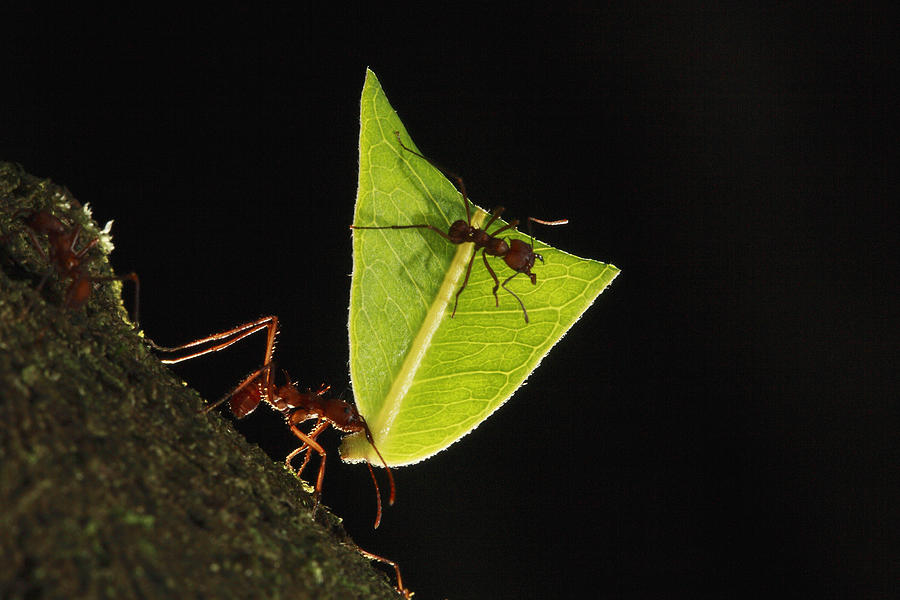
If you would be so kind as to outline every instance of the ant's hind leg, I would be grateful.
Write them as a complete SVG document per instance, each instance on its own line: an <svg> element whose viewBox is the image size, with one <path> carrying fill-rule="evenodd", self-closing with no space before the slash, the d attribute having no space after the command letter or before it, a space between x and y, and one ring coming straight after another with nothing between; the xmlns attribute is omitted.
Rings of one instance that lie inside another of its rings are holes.
<svg viewBox="0 0 900 600"><path fill-rule="evenodd" d="M274 348L275 339L278 329L278 316L268 316L246 323L225 331L207 336L179 346L171 347L160 346L151 340L147 339L147 343L156 351L171 354L209 344L209 347L192 352L184 356L168 359L160 359L163 364L174 364L225 349L259 331L267 330L267 339L264 366L270 364Z"/></svg>
<svg viewBox="0 0 900 600"><path fill-rule="evenodd" d="M442 173L447 178L455 180L458 188L463 198L466 211L467 223L471 226L471 212L469 206L469 202L465 185L462 177L436 164L426 157L405 145L401 139L399 131L393 131L396 137L400 146L408 152L424 160L430 165Z"/></svg>

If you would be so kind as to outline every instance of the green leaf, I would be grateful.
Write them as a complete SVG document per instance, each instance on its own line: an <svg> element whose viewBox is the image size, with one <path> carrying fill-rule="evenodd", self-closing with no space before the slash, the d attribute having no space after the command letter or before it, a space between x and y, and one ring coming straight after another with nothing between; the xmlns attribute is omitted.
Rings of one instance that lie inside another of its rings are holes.
<svg viewBox="0 0 900 600"><path fill-rule="evenodd" d="M500 287L498 308L492 293L494 282L477 255L467 287L461 295L455 317L451 319L454 297L462 282L474 244L454 245L433 231L421 228L398 230L353 230L354 265L349 318L350 366L357 406L366 419L379 450L390 466L412 464L436 454L474 429L513 394L546 354L620 272L615 266L576 257L534 240L535 249L545 260L536 264L537 286L523 274L507 284L524 302L531 322L526 325L520 304ZM416 149L373 73L368 70L361 100L359 188L353 223L362 227L427 223L445 232L456 219L466 219L462 195L441 173L425 161L400 147L395 130L410 148ZM380 462L363 435L358 434L345 437L340 451L344 460ZM513 273L500 258L488 258L501 281ZM474 209L472 224L479 227L489 217L482 209ZM501 236L532 241L528 236L515 231Z"/></svg>

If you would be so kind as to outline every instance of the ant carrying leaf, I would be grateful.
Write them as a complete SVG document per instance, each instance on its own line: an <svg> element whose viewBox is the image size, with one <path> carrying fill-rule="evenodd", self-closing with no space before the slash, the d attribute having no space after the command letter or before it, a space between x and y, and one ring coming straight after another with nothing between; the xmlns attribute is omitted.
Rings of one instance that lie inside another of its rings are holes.
<svg viewBox="0 0 900 600"><path fill-rule="evenodd" d="M322 493L327 453L317 441L318 436L330 426L344 433L364 433L376 454L380 455L366 421L353 405L343 400L325 396L331 386L323 386L317 391L300 391L284 371L287 383L279 386L275 384L273 354L279 319L274 315L261 318L215 334L175 347L168 348L151 343L156 350L167 353L191 350L188 354L177 358L161 359L164 364L175 364L225 349L259 331L268 331L264 365L247 376L231 391L216 402L205 407L203 413L208 412L227 401L235 418L244 419L263 402L283 415L291 431L304 444L288 455L285 461L289 469L293 459L303 452L307 453L302 465L295 473L299 477L309 461L311 451L318 453L321 459L315 487L316 507ZM377 506L375 529L380 525L382 511L380 491L371 464L367 463L376 490ZM395 484L391 470L382 459L388 475L390 486L389 504L394 504ZM308 433L299 428L300 424L313 419L317 422Z"/></svg>
<svg viewBox="0 0 900 600"><path fill-rule="evenodd" d="M265 330L267 334L265 358L261 367L248 375L231 391L217 401L205 407L201 412L207 413L227 401L236 418L241 419L251 414L262 403L282 414L291 431L303 444L286 456L285 463L293 471L292 461L302 453L306 453L301 466L293 472L299 478L309 462L313 451L320 456L319 469L315 484L315 502L313 513L317 511L323 488L327 453L317 439L329 426L344 433L363 433L387 471L390 489L388 504L393 505L397 492L392 472L380 454L365 419L353 405L341 399L327 396L330 386L323 385L316 391L309 390L301 391L284 370L286 383L279 385L275 383L273 355L278 326L278 317L273 315L264 317L212 335L175 347L161 347L150 341L151 346L158 351L166 353L188 352L180 357L160 360L166 364L174 364L223 350L255 333ZM390 565L396 571L398 591L407 598L412 595L403 585L399 567L395 562L357 547L358 551L367 558ZM382 505L380 489L371 464L366 462L375 488L377 509L374 527L379 528L382 515ZM315 424L308 433L298 426L309 420L316 420Z"/></svg>

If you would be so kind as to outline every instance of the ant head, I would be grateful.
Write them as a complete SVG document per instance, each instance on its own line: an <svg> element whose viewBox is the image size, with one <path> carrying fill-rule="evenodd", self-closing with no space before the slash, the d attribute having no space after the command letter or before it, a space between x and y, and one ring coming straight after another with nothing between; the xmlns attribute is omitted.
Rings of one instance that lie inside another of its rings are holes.
<svg viewBox="0 0 900 600"><path fill-rule="evenodd" d="M332 399L322 405L323 412L322 416L331 421L334 427L344 432L350 432L365 431L368 439L370 436L366 423L355 407L351 404L341 399Z"/></svg>
<svg viewBox="0 0 900 600"><path fill-rule="evenodd" d="M451 242L455 244L458 244L466 242L470 236L472 228L465 220L458 220L451 224L448 232L448 236Z"/></svg>

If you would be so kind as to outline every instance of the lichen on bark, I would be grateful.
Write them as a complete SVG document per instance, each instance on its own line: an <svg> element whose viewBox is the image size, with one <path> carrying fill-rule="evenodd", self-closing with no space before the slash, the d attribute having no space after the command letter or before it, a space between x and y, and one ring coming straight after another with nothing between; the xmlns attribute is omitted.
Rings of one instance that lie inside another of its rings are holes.
<svg viewBox="0 0 900 600"><path fill-rule="evenodd" d="M70 225L81 224L86 239L104 234L67 189L26 173L19 165L0 163L0 489L0 598L125 598L398 598L387 578L358 553L337 518L321 507L313 520L311 499L301 483L235 432L228 421L213 415L197 415L204 401L160 363L125 317L119 282L96 283L88 305L74 310L63 305L66 284L52 274L39 294L35 287L50 267L25 234L24 213L46 209ZM91 270L101 276L113 275L100 244L87 255Z"/></svg>

